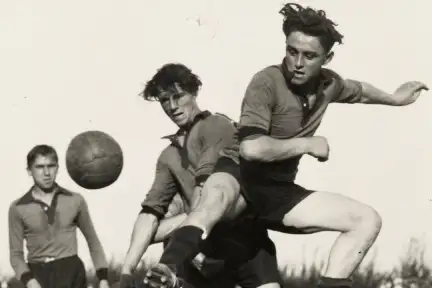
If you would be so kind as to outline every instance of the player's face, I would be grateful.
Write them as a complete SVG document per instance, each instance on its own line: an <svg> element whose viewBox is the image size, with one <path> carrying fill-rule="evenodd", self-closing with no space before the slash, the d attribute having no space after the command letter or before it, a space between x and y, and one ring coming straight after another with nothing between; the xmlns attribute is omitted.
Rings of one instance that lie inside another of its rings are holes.
<svg viewBox="0 0 432 288"><path fill-rule="evenodd" d="M29 175L33 178L35 185L44 190L50 190L54 186L57 174L58 168L58 163L52 155L38 155L31 166L32 167L28 167L28 171Z"/></svg>
<svg viewBox="0 0 432 288"><path fill-rule="evenodd" d="M196 96L193 95L185 91L176 83L174 87L167 91L163 91L159 96L159 101L164 111L169 118L176 124L180 127L185 126L192 122L197 110Z"/></svg>
<svg viewBox="0 0 432 288"><path fill-rule="evenodd" d="M320 39L317 37L308 35L298 31L294 31L286 38L286 64L288 69L293 75L291 82L296 85L302 85L307 83L311 79L318 75L323 65L327 64L332 59L332 53L327 53L321 44Z"/></svg>

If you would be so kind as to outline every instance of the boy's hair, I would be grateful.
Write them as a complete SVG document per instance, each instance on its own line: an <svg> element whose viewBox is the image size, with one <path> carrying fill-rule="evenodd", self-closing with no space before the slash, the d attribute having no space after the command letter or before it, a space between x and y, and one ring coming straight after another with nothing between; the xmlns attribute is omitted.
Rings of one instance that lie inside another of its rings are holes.
<svg viewBox="0 0 432 288"><path fill-rule="evenodd" d="M326 17L326 13L322 10L315 10L310 7L305 8L299 4L293 3L288 3L278 12L284 16L283 27L283 31L286 37L287 37L293 32L297 31L302 32L308 35L318 37L327 53L330 51L336 42L342 44L343 35L338 32L335 27L338 25L328 18Z"/></svg>
<svg viewBox="0 0 432 288"><path fill-rule="evenodd" d="M58 163L58 156L56 150L51 146L43 144L34 146L28 153L27 156L27 168L31 168L31 167L34 163L35 159L39 156L49 156L53 157L53 160Z"/></svg>
<svg viewBox="0 0 432 288"><path fill-rule="evenodd" d="M160 93L174 87L176 82L184 91L196 96L202 84L200 78L192 72L189 68L182 64L176 63L170 63L161 67L153 77L152 79L147 82L145 88L141 94L140 94L144 99L149 101L153 100L157 100Z"/></svg>

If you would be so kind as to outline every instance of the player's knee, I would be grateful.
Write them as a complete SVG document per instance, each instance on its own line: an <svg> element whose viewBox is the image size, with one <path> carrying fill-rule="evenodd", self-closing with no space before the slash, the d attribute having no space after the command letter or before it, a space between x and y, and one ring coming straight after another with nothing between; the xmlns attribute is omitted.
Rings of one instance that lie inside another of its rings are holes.
<svg viewBox="0 0 432 288"><path fill-rule="evenodd" d="M195 211L199 210L203 213L208 214L207 216L211 218L216 217L221 217L231 206L235 202L239 195L239 191L240 187L236 180L230 175L225 173L215 173L207 180L203 188L202 193L202 199L197 207L195 207Z"/></svg>
<svg viewBox="0 0 432 288"><path fill-rule="evenodd" d="M374 238L378 235L381 229L382 225L382 218L376 210L369 206L363 205L357 212L354 218L353 228L357 230L361 230L364 234Z"/></svg>
<svg viewBox="0 0 432 288"><path fill-rule="evenodd" d="M212 174L204 185L202 194L207 194L207 205L214 205L221 209L224 209L228 207L238 198L240 189L239 183L230 175L226 173L218 173Z"/></svg>
<svg viewBox="0 0 432 288"><path fill-rule="evenodd" d="M374 209L370 207L369 208L367 213L366 211L366 214L365 218L367 222L368 229L373 236L377 236L381 230L382 224L382 219L379 213Z"/></svg>

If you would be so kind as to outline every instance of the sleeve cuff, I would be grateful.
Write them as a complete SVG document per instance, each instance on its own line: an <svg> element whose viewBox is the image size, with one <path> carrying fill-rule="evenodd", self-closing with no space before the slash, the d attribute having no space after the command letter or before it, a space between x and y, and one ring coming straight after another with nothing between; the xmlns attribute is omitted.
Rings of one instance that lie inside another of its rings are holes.
<svg viewBox="0 0 432 288"><path fill-rule="evenodd" d="M165 215L159 212L155 209L148 206L143 206L139 214L141 214L145 213L154 215L158 220L162 219L164 216Z"/></svg>
<svg viewBox="0 0 432 288"><path fill-rule="evenodd" d="M100 282L101 279L102 280L108 280L108 268L101 268L97 270L96 271L96 275Z"/></svg>
<svg viewBox="0 0 432 288"><path fill-rule="evenodd" d="M32 272L31 271L27 271L25 272L21 275L20 280L24 285L28 285L27 284L30 280L34 278L34 276Z"/></svg>
<svg viewBox="0 0 432 288"><path fill-rule="evenodd" d="M247 138L247 137L255 135L268 135L268 131L262 128L250 126L240 127L238 134L239 140L241 142Z"/></svg>
<svg viewBox="0 0 432 288"><path fill-rule="evenodd" d="M209 177L211 175L207 174L203 174L205 175L198 175L195 179L196 186L201 186L201 188Z"/></svg>

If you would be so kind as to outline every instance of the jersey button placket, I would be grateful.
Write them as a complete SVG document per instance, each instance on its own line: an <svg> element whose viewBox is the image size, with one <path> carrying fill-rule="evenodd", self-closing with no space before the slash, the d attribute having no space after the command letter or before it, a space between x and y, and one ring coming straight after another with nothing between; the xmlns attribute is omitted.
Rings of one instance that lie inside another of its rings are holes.
<svg viewBox="0 0 432 288"><path fill-rule="evenodd" d="M47 206L49 205L44 204L43 207L43 209L47 217L48 225L48 229L47 234L49 241L50 239L51 241L54 236L53 223L54 217L53 213L55 213L53 207Z"/></svg>
<svg viewBox="0 0 432 288"><path fill-rule="evenodd" d="M302 105L303 116L302 119L302 126L305 126L307 121L307 119L309 115L309 106L308 101L306 97L299 97L300 101Z"/></svg>

